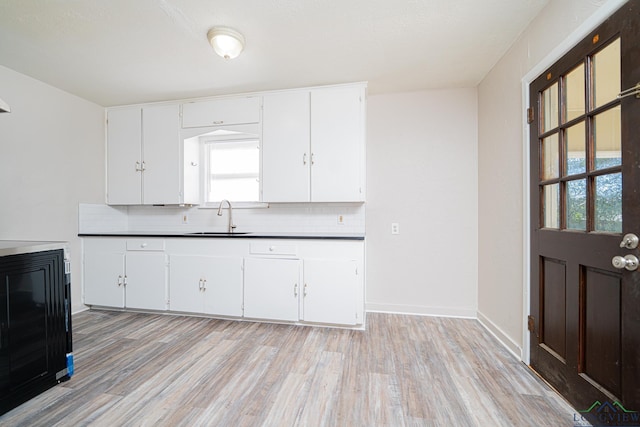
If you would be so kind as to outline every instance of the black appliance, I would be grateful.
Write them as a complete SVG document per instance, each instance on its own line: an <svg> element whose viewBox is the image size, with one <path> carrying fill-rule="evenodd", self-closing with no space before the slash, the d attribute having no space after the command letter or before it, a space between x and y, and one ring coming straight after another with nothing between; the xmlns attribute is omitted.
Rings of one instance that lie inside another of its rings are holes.
<svg viewBox="0 0 640 427"><path fill-rule="evenodd" d="M35 245L30 249L36 252L0 256L0 414L5 413L62 381L68 380L73 373L72 333L71 322L71 296L69 263L64 249L38 251L38 247L52 247Z"/></svg>

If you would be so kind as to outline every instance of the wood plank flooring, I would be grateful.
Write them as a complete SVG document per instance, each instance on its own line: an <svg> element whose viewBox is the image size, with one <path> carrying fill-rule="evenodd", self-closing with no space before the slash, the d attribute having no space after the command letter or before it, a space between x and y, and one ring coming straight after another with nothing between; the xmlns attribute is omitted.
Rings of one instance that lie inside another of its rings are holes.
<svg viewBox="0 0 640 427"><path fill-rule="evenodd" d="M474 320L369 313L366 332L124 312L88 311L74 315L74 348L76 373L70 381L61 384L0 417L0 425L17 426L407 426L572 426L574 410L502 347Z"/></svg>

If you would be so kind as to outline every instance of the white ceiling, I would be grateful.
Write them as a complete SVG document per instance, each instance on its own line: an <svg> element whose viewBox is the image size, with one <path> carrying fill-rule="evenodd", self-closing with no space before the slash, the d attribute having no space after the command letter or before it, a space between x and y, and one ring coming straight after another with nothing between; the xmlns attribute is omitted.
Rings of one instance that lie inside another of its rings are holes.
<svg viewBox="0 0 640 427"><path fill-rule="evenodd" d="M107 106L224 94L368 80L370 94L426 89L476 86L549 0L1 0L0 5L0 64L101 105ZM206 38L207 29L219 25L233 27L245 35L246 49L238 59L226 61L215 55Z"/></svg>

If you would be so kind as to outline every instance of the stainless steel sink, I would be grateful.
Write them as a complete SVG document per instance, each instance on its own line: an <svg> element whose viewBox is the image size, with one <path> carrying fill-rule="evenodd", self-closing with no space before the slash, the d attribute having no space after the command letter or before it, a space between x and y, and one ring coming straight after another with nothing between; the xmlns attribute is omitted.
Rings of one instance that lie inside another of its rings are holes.
<svg viewBox="0 0 640 427"><path fill-rule="evenodd" d="M190 233L186 233L186 235L200 235L207 236L205 235L216 236L230 236L243 235L252 234L249 232L235 232L231 233L227 232L194 232Z"/></svg>

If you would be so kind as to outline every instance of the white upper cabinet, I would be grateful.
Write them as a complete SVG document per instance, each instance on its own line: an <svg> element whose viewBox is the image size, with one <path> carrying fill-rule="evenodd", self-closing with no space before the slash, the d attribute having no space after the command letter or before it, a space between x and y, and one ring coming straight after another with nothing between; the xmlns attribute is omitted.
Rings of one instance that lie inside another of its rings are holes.
<svg viewBox="0 0 640 427"><path fill-rule="evenodd" d="M133 108L113 110L108 112L107 120L107 203L127 205L134 204L140 204L142 200L142 108L137 107Z"/></svg>
<svg viewBox="0 0 640 427"><path fill-rule="evenodd" d="M260 119L260 97L239 97L237 98L219 99L186 103L182 105L182 128L234 125L241 124L259 123Z"/></svg>
<svg viewBox="0 0 640 427"><path fill-rule="evenodd" d="M310 94L307 90L300 92L288 92L269 95L265 95L263 99L262 177L262 200L273 202L310 201L310 178L311 155L310 148Z"/></svg>
<svg viewBox="0 0 640 427"><path fill-rule="evenodd" d="M108 114L107 133L107 203L112 205L167 204L198 203L194 190L190 191L194 186L198 188L198 172L192 169L197 169L197 157L191 158L183 152L183 144L180 138L180 120L179 105L157 105L110 110ZM190 164L184 165L188 157Z"/></svg>
<svg viewBox="0 0 640 427"><path fill-rule="evenodd" d="M360 87L340 87L311 90L311 164L311 200L317 202L337 202L364 201L364 110L364 89Z"/></svg>
<svg viewBox="0 0 640 427"><path fill-rule="evenodd" d="M178 160L180 155L179 124L179 105L174 105L152 106L143 108L142 114L143 126L143 162L144 166L143 179L143 204L175 204L180 203L180 164Z"/></svg>
<svg viewBox="0 0 640 427"><path fill-rule="evenodd" d="M360 202L365 198L364 180L365 174L365 85L346 85L333 87L271 94L264 96L263 105L262 174L262 201L267 202Z"/></svg>

